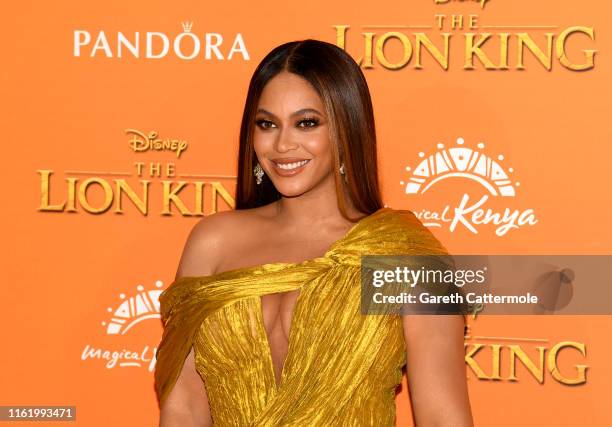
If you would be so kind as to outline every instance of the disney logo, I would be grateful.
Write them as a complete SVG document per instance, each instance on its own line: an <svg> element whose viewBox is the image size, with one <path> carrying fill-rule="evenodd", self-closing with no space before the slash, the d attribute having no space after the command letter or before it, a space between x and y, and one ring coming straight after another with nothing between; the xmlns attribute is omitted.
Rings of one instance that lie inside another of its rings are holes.
<svg viewBox="0 0 612 427"><path fill-rule="evenodd" d="M479 3L482 9L483 9L490 0L434 0L434 3L437 4L445 4L451 2L449 1L461 2L465 2L469 1Z"/></svg>
<svg viewBox="0 0 612 427"><path fill-rule="evenodd" d="M135 152L142 152L150 150L154 150L158 151L165 150L175 152L178 159L182 152L187 149L187 141L183 140L166 138L167 139L162 139L158 138L158 134L156 131L152 131L147 135L144 133L134 129L126 129L125 132L133 137L129 141L129 145L133 150Z"/></svg>

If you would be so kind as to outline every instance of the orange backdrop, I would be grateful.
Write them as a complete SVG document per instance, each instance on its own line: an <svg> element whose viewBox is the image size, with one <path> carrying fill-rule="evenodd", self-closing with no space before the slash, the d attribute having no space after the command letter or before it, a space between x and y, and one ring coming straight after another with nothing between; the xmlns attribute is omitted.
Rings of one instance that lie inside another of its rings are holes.
<svg viewBox="0 0 612 427"><path fill-rule="evenodd" d="M362 66L370 86L376 114L383 190L387 206L414 210L454 254L607 254L612 248L610 173L610 60L609 5L592 0L577 2L510 0L466 1L354 1L344 4L315 0L306 3L266 2L110 1L80 2L19 2L6 6L2 30L2 121L6 142L2 173L4 216L2 223L2 333L0 405L76 405L79 425L157 425L158 415L153 386L154 350L161 336L157 296L173 279L186 234L201 215L233 207L239 123L249 79L257 63L274 46L293 39L316 38L342 45ZM607 393L611 378L610 316L484 316L471 319L465 347L469 387L476 425L611 425ZM398 426L412 423L406 385L397 397ZM147 140L166 142L165 149L143 149ZM441 180L446 167L462 172Z"/></svg>

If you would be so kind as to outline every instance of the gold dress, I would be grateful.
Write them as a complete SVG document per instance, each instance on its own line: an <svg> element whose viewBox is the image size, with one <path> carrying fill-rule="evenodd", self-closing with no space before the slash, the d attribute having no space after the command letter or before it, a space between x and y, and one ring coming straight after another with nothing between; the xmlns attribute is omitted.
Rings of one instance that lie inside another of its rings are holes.
<svg viewBox="0 0 612 427"><path fill-rule="evenodd" d="M401 380L406 358L401 315L362 315L360 311L361 296L360 257L366 255L446 254L445 249L411 211L384 207L359 221L321 257L298 263L279 262L235 269L208 276L177 278L159 297L164 332L156 354L155 387L160 408L179 376L185 359L193 345L197 370L204 381L215 426L395 426L395 390ZM278 387L276 383L269 342L264 328L260 295L300 289L294 309L290 329L288 350Z"/></svg>

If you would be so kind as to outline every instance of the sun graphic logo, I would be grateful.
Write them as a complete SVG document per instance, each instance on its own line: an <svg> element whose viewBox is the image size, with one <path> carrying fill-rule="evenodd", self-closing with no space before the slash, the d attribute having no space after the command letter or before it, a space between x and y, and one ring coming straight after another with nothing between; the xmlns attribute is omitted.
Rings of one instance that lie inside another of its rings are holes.
<svg viewBox="0 0 612 427"><path fill-rule="evenodd" d="M432 186L438 182L449 178L462 177L474 180L487 189L492 196L515 196L515 190L508 175L500 164L487 155L468 147L464 147L464 138L457 138L457 147L446 149L442 143L437 144L438 151L423 159L415 169L406 187L406 193L411 194L424 193ZM476 145L481 151L486 145L481 142ZM502 162L505 158L501 153L497 159ZM419 157L424 158L426 153L420 151ZM515 171L511 167L507 170L510 174ZM521 184L517 182L513 184L517 187ZM405 169L410 172L410 166Z"/></svg>
<svg viewBox="0 0 612 427"><path fill-rule="evenodd" d="M533 209L519 210L507 208L501 212L497 212L492 209L486 209L482 207L490 197L514 197L520 182L511 179L515 169L501 165L505 158L503 154L499 154L496 159L483 152L485 145L482 141L476 145L477 149L465 146L465 140L459 136L456 141L456 146L446 148L443 143L437 143L437 151L427 156L424 152L419 152L420 163L413 169L407 165L406 171L412 173L407 181L401 180L400 182L406 194L423 195L435 185L449 179L468 179L478 184L487 191L476 203L470 205L470 195L466 192L457 206L447 205L440 210L422 209L417 215L427 227L441 227L447 222L452 233L460 224L476 235L478 226L492 224L496 226L496 234L501 237L513 228L537 223Z"/></svg>
<svg viewBox="0 0 612 427"><path fill-rule="evenodd" d="M130 330L133 326L147 319L156 318L160 318L160 311L159 296L162 291L163 282L158 280L155 284L157 289L147 290L141 285L136 286L138 293L132 297L126 298L126 294L120 293L119 298L124 301L113 311L112 307L107 308L108 313L113 313L110 322L103 321L101 325L106 326L106 333L110 335L117 334L124 334Z"/></svg>
<svg viewBox="0 0 612 427"><path fill-rule="evenodd" d="M120 303L116 306L107 307L107 311L110 315L110 319L101 321L106 337L114 337L113 341L133 330L135 326L146 320L160 318L160 308L159 297L163 290L163 281L157 280L153 289L147 289L142 285L137 285L135 294L129 296L123 293L119 294ZM144 344L139 350L125 348L131 346L137 346L136 339L132 333L128 345L113 349L86 344L81 354L81 360L103 360L107 369L118 367L147 367L149 371L153 372L156 361L155 355L156 347ZM125 344L125 339L121 339L121 344Z"/></svg>

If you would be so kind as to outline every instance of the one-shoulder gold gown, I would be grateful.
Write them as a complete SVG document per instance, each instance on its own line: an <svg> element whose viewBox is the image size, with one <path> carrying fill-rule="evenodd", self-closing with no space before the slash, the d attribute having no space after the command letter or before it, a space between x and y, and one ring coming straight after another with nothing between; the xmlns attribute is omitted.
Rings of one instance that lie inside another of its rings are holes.
<svg viewBox="0 0 612 427"><path fill-rule="evenodd" d="M321 257L298 263L272 263L230 270L209 276L177 278L159 297L164 332L156 354L155 387L160 408L169 394L179 375L187 354L194 346L196 368L204 381L215 426L395 426L395 389L401 381L406 356L401 315L362 315L360 311L360 256L365 255L394 255L447 254L446 250L411 211L384 207L359 221ZM300 289L293 313L289 336L288 350L278 388L276 383L270 348L263 322L260 295Z"/></svg>

